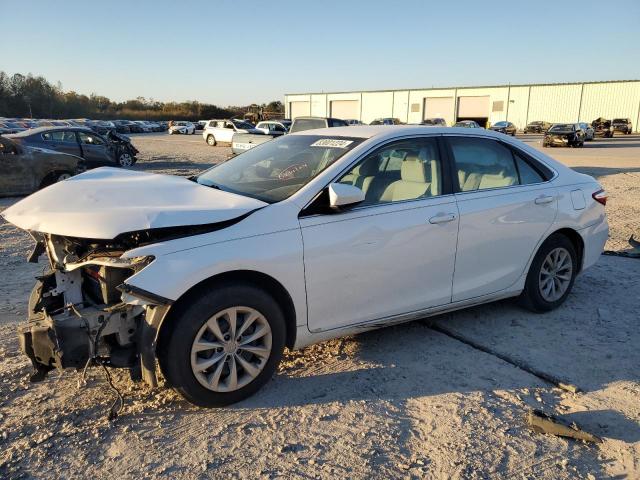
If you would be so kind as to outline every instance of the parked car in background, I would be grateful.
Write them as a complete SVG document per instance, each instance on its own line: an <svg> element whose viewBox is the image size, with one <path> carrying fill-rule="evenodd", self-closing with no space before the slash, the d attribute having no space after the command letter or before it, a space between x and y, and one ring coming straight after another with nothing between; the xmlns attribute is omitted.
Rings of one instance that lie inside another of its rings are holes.
<svg viewBox="0 0 640 480"><path fill-rule="evenodd" d="M369 124L372 125L400 125L404 123L397 118L377 118L379 119L375 119Z"/></svg>
<svg viewBox="0 0 640 480"><path fill-rule="evenodd" d="M516 127L513 123L505 121L500 121L489 127L490 130L494 131L508 135L515 136L516 134Z"/></svg>
<svg viewBox="0 0 640 480"><path fill-rule="evenodd" d="M22 145L9 138L0 136L0 196L25 195L52 184L66 179L85 170L84 162L82 158L64 153Z"/></svg>
<svg viewBox="0 0 640 480"><path fill-rule="evenodd" d="M335 127L348 126L344 120L328 117L295 117L289 130L290 133L321 128L331 128Z"/></svg>
<svg viewBox="0 0 640 480"><path fill-rule="evenodd" d="M18 144L41 148L73 155L84 159L87 169L102 166L112 166L129 167L135 163L138 151L130 142L129 138L116 133L113 129L103 136L85 127L41 127L9 136Z"/></svg>
<svg viewBox="0 0 640 480"><path fill-rule="evenodd" d="M17 133L27 130L28 129L14 122L10 121L2 121L0 124L0 133L4 134L8 134Z"/></svg>
<svg viewBox="0 0 640 480"><path fill-rule="evenodd" d="M195 134L196 127L193 123L185 121L175 121L168 129L168 134Z"/></svg>
<svg viewBox="0 0 640 480"><path fill-rule="evenodd" d="M130 133L143 133L146 131L145 130L141 125L134 121L128 121L128 125L127 125L130 130Z"/></svg>
<svg viewBox="0 0 640 480"><path fill-rule="evenodd" d="M472 120L463 120L465 121L460 121L455 123L452 127L465 128L482 128L478 123Z"/></svg>
<svg viewBox="0 0 640 480"><path fill-rule="evenodd" d="M288 127L280 121L274 120L260 121L254 128L266 134L270 134L274 136L279 136L288 133Z"/></svg>
<svg viewBox="0 0 640 480"><path fill-rule="evenodd" d="M594 136L608 138L614 137L614 129L611 121L603 118L599 117L591 123L591 124L594 129Z"/></svg>
<svg viewBox="0 0 640 480"><path fill-rule="evenodd" d="M193 124L195 125L196 130L203 130L206 125L207 121L205 120L200 120Z"/></svg>
<svg viewBox="0 0 640 480"><path fill-rule="evenodd" d="M564 304L579 276L599 260L609 232L605 210L606 194L596 179L575 171L516 140L485 130L469 131L415 127L348 127L307 131L282 136L190 178L131 171L86 172L80 180L64 182L22 200L1 212L5 220L31 233L50 260L52 269L38 278L31 301L39 305L19 328L20 346L42 378L52 369L83 368L97 351L103 364L142 369L142 378L155 387L159 368L167 383L192 404L209 407L230 405L254 394L276 373L285 348L300 349L314 343L512 297L532 312L548 312Z"/></svg>
<svg viewBox="0 0 640 480"><path fill-rule="evenodd" d="M130 122L126 120L115 120L111 122L115 125L116 132L119 133L126 134L131 133L131 128L130 130L129 124Z"/></svg>
<svg viewBox="0 0 640 480"><path fill-rule="evenodd" d="M585 134L585 141L591 141L594 139L595 133L593 127L589 124L585 122L580 122L578 124Z"/></svg>
<svg viewBox="0 0 640 480"><path fill-rule="evenodd" d="M545 134L543 141L543 147L557 146L576 147L581 147L584 145L585 137L585 132L581 129L579 124L575 123L569 124L553 124Z"/></svg>
<svg viewBox="0 0 640 480"><path fill-rule="evenodd" d="M138 120L133 122L135 123L140 126L140 127L144 133L149 133L153 132L153 128L145 122L143 121Z"/></svg>
<svg viewBox="0 0 640 480"><path fill-rule="evenodd" d="M544 121L533 121L528 123L525 127L523 131L524 134L531 133L544 133L550 128L552 124L548 122Z"/></svg>
<svg viewBox="0 0 640 480"><path fill-rule="evenodd" d="M446 127L447 125L446 120L443 118L426 118L419 124L425 126L429 126Z"/></svg>
<svg viewBox="0 0 640 480"><path fill-rule="evenodd" d="M614 131L623 133L624 134L632 134L632 124L630 119L626 118L617 118L612 120L612 126Z"/></svg>
<svg viewBox="0 0 640 480"><path fill-rule="evenodd" d="M356 126L363 125L365 124L361 121L356 119L345 119L345 122L350 126Z"/></svg>
<svg viewBox="0 0 640 480"><path fill-rule="evenodd" d="M252 133L263 134L260 130L255 129L254 125L246 121L235 119L231 119L227 120L209 120L202 134L203 138L208 145L215 146L218 142L231 143L235 133Z"/></svg>

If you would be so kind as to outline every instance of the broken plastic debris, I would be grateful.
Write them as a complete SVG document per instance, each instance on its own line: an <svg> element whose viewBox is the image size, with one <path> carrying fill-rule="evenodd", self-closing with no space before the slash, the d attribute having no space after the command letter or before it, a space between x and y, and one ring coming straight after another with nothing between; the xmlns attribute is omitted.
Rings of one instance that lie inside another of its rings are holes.
<svg viewBox="0 0 640 480"><path fill-rule="evenodd" d="M602 439L595 435L582 430L575 422L569 422L561 417L548 415L538 410L530 410L527 415L527 423L530 428L536 432L550 434L596 443L602 443Z"/></svg>

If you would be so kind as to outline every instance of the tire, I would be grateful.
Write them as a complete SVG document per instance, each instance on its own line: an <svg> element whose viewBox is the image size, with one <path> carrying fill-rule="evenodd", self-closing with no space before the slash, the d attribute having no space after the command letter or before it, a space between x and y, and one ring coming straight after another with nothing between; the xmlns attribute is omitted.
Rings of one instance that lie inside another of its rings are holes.
<svg viewBox="0 0 640 480"><path fill-rule="evenodd" d="M123 152L119 154L118 159L118 165L123 168L127 168L132 166L135 162L135 160L133 156L128 152Z"/></svg>
<svg viewBox="0 0 640 480"><path fill-rule="evenodd" d="M571 291L577 271L577 255L573 243L563 234L552 234L540 247L533 260L528 273L524 289L520 297L520 302L525 308L537 313L547 312L556 308L564 302ZM553 258L560 258L555 256L555 252L561 252L562 262L558 261L557 265L569 265L569 269L562 267L557 270L555 274L546 275L542 272L543 266L548 271L554 271ZM548 277L551 277L551 290L548 294L543 292L549 284ZM556 274L562 272L565 278L555 277ZM566 261L571 263L561 263ZM551 257L551 263L548 262Z"/></svg>
<svg viewBox="0 0 640 480"><path fill-rule="evenodd" d="M170 333L160 360L169 384L191 403L204 407L219 407L233 404L249 397L262 387L274 374L281 359L285 344L286 332L284 316L280 307L272 297L259 288L238 284L233 284L213 290L182 309L173 323L174 335ZM227 312L235 312L238 339L229 338L231 318ZM240 343L245 340L258 332L268 332L247 345ZM242 328L250 318L255 318L243 333ZM216 348L201 348L207 345L221 345ZM232 365L237 373L234 377ZM233 377L237 382L234 389ZM249 352L249 346L255 353ZM200 352L195 348L200 345ZM208 327L215 324L217 328Z"/></svg>
<svg viewBox="0 0 640 480"><path fill-rule="evenodd" d="M63 181L73 176L73 173L68 171L57 171L50 173L44 178L40 184L39 189L41 189L54 184L58 182Z"/></svg>
<svg viewBox="0 0 640 480"><path fill-rule="evenodd" d="M209 146L215 146L217 142L216 141L214 136L210 134L209 136L208 134L206 141Z"/></svg>

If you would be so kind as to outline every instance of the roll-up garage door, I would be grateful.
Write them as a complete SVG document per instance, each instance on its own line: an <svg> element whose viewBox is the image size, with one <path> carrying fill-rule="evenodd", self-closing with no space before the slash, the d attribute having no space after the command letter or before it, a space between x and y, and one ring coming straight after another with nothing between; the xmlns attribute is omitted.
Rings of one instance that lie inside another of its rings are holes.
<svg viewBox="0 0 640 480"><path fill-rule="evenodd" d="M294 101L290 103L290 118L293 119L300 116L310 116L310 102L306 101Z"/></svg>
<svg viewBox="0 0 640 480"><path fill-rule="evenodd" d="M444 118L449 125L453 121L454 103L454 97L428 97L424 99L424 119L431 118Z"/></svg>
<svg viewBox="0 0 640 480"><path fill-rule="evenodd" d="M489 117L490 111L490 96L471 96L469 97L459 97L458 104L458 118L466 118Z"/></svg>
<svg viewBox="0 0 640 480"><path fill-rule="evenodd" d="M360 115L359 108L359 102L356 100L335 100L330 102L330 116L334 118L343 119L359 119Z"/></svg>

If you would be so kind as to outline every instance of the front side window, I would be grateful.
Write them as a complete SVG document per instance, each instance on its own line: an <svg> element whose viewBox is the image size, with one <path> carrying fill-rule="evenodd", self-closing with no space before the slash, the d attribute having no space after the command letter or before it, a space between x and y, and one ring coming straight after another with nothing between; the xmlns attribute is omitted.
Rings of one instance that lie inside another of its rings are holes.
<svg viewBox="0 0 640 480"><path fill-rule="evenodd" d="M80 138L80 142L83 144L88 145L104 145L104 144L103 140L99 137L95 135L88 134L84 132L78 132Z"/></svg>
<svg viewBox="0 0 640 480"><path fill-rule="evenodd" d="M432 139L418 138L390 143L366 157L342 177L337 182L353 185L361 189L365 194L363 205L373 205L393 202L422 199L442 194L442 169L436 141Z"/></svg>
<svg viewBox="0 0 640 480"><path fill-rule="evenodd" d="M281 201L292 195L338 159L362 142L362 138L320 136L316 135L297 135L295 136L284 136L262 144L204 172L195 179L199 184L259 199L271 203Z"/></svg>

